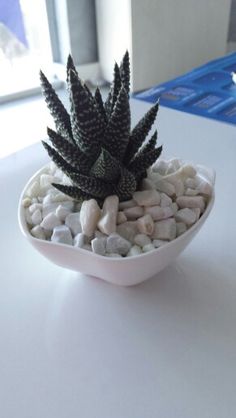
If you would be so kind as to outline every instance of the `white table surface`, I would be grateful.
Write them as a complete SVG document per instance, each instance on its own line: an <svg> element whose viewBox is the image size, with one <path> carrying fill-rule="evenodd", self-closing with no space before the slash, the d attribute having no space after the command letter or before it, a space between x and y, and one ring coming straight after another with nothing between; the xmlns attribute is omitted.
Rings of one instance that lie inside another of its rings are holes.
<svg viewBox="0 0 236 418"><path fill-rule="evenodd" d="M17 206L20 192L28 178L48 160L42 145L37 144L0 161L0 186L1 194L0 217L0 249L1 259L0 282L0 418L235 418L236 414L236 227L235 217L236 197L236 127L161 107L158 118L159 142L164 144L165 155L175 156L214 167L217 173L215 206L208 220L194 240L176 261L156 277L138 286L130 288L121 288L110 285L100 280L65 270L52 264L33 249L21 234L17 221ZM149 106L141 102L133 102L134 120Z"/></svg>

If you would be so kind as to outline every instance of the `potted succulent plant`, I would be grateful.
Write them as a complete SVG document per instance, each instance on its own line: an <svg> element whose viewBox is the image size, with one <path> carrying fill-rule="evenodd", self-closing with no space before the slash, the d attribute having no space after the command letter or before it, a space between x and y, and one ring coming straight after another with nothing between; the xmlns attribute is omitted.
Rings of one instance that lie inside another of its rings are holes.
<svg viewBox="0 0 236 418"><path fill-rule="evenodd" d="M126 51L120 66L115 63L113 83L105 103L98 87L93 95L87 86L79 77L71 56L69 56L67 64L67 82L71 110L67 111L44 74L40 73L42 91L48 107L55 122L55 130L48 129L49 142L42 142L51 159L52 163L43 168L30 179L22 194L19 206L19 220L23 233L37 249L54 262L65 267L91 274L117 284L128 285L138 283L152 276L163 268L182 251L202 225L211 210L214 199L213 187L214 183L213 172L203 167L186 164L177 159L166 162L159 159L163 146L157 146L157 130L148 137L158 111L158 103L154 104L132 130L129 97L130 75L129 55Z"/></svg>

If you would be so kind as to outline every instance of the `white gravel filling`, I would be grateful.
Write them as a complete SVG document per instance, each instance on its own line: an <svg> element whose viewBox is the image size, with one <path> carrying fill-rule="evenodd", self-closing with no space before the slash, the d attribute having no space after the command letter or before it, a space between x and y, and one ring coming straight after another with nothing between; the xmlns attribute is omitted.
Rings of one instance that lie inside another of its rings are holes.
<svg viewBox="0 0 236 418"><path fill-rule="evenodd" d="M212 193L212 186L204 180L199 178L195 168L190 165L181 165L176 158L169 161L160 160L148 172L148 177L141 182L141 190L135 192L131 200L124 202L119 202L117 195L109 196L104 200L103 207L99 208L97 203L93 198L80 204L51 186L51 182L66 182L66 177L52 162L43 172L29 187L22 201L22 205L25 209L25 218L31 233L35 238L75 246L106 257L130 257L152 251L173 240L187 231L199 218L206 208L209 199Z"/></svg>

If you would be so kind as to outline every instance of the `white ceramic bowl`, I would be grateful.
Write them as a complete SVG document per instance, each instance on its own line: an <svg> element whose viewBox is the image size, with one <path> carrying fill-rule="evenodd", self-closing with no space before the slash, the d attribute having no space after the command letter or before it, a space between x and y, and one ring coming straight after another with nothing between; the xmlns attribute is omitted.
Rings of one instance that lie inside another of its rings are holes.
<svg viewBox="0 0 236 418"><path fill-rule="evenodd" d="M197 172L200 176L211 184L213 188L213 193L203 214L195 224L183 234L169 243L153 251L136 256L124 258L110 258L98 255L89 251L63 244L55 243L34 238L30 233L27 226L24 214L24 209L21 202L27 190L32 182L43 172L44 168L37 172L29 181L26 185L21 195L18 210L18 218L21 230L23 234L32 245L42 254L51 261L59 266L80 272L100 278L111 283L124 286L128 286L140 283L157 274L175 259L186 247L203 225L209 215L214 203L214 194L215 172L211 169L200 165L196 165Z"/></svg>

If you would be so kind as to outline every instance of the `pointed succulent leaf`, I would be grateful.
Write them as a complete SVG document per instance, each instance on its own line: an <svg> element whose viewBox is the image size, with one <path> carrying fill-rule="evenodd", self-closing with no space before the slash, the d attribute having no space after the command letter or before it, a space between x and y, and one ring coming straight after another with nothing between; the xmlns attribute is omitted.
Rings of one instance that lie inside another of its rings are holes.
<svg viewBox="0 0 236 418"><path fill-rule="evenodd" d="M68 56L66 69L67 77L67 84L69 81L69 73L71 69L78 77L78 75L77 70L72 57L70 53Z"/></svg>
<svg viewBox="0 0 236 418"><path fill-rule="evenodd" d="M68 175L73 172L77 174L78 170L76 170L62 157L61 156L55 149L50 146L44 141L41 142L48 153L49 156L52 160L57 166L60 169L66 174Z"/></svg>
<svg viewBox="0 0 236 418"><path fill-rule="evenodd" d="M106 181L116 181L120 174L121 166L118 160L115 159L108 151L103 148L102 148L101 152L98 158L92 168L90 172L90 174L94 176L102 179Z"/></svg>
<svg viewBox="0 0 236 418"><path fill-rule="evenodd" d="M126 91L123 86L121 89L115 106L108 123L103 140L104 142L104 146L114 157L120 161L122 161L124 155L128 144L130 129L130 118L131 120L130 112L129 99Z"/></svg>
<svg viewBox="0 0 236 418"><path fill-rule="evenodd" d="M100 139L103 133L103 125L100 119L97 108L81 81L71 69L69 72L70 93L71 103L71 119L73 135L77 144L83 152L91 156L92 158L97 156L100 148Z"/></svg>
<svg viewBox="0 0 236 418"><path fill-rule="evenodd" d="M48 127L47 132L52 144L67 163L71 165L74 171L79 171L84 174L88 173L93 162L75 145L68 142L60 135Z"/></svg>
<svg viewBox="0 0 236 418"><path fill-rule="evenodd" d="M104 180L90 176L83 175L78 173L71 173L68 175L72 181L74 185L81 189L84 192L95 197L96 198L100 198L102 199L111 194L112 194L113 187L112 183L106 182Z"/></svg>
<svg viewBox="0 0 236 418"><path fill-rule="evenodd" d="M103 102L101 94L100 89L97 87L95 91L95 95L94 97L95 101L100 117L104 124L104 128L107 123L107 117Z"/></svg>
<svg viewBox="0 0 236 418"><path fill-rule="evenodd" d="M123 168L121 172L121 176L119 181L117 185L115 187L115 192L119 198L120 201L122 201L130 199L135 190L137 185L135 177L130 171L125 168Z"/></svg>
<svg viewBox="0 0 236 418"><path fill-rule="evenodd" d="M135 175L136 179L139 177L139 174L148 168L157 160L160 155L162 151L162 146L159 147L154 149L150 151L145 153L141 152L136 156L128 166L128 169Z"/></svg>
<svg viewBox="0 0 236 418"><path fill-rule="evenodd" d="M142 145L154 122L158 111L159 106L159 102L154 105L151 108L138 123L134 128L131 133L128 146L127 147L125 158L125 163L129 163Z"/></svg>
<svg viewBox="0 0 236 418"><path fill-rule="evenodd" d="M42 71L40 71L40 77L42 92L45 98L46 103L54 120L57 131L66 138L69 142L74 143L73 138L71 126L70 117L67 111L57 95L55 91L50 83Z"/></svg>
<svg viewBox="0 0 236 418"><path fill-rule="evenodd" d="M113 110L115 105L122 85L121 80L119 67L117 63L115 63L114 68L113 82L112 82L109 93L107 99L105 103L105 107L108 118L109 117Z"/></svg>
<svg viewBox="0 0 236 418"><path fill-rule="evenodd" d="M157 132L156 130L149 140L140 150L136 155L138 155L140 153L146 153L150 151L154 150L157 142Z"/></svg>
<svg viewBox="0 0 236 418"><path fill-rule="evenodd" d="M121 80L128 94L129 94L130 88L130 67L129 54L127 50L121 62L120 67L120 72Z"/></svg>

